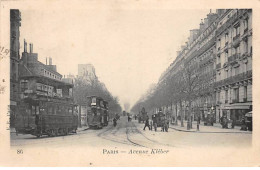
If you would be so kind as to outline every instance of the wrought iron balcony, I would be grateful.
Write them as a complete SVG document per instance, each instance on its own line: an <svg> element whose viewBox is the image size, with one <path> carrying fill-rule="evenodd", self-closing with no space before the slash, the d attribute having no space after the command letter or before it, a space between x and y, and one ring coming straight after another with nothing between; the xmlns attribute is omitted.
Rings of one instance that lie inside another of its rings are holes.
<svg viewBox="0 0 260 170"><path fill-rule="evenodd" d="M233 36L233 41L236 41L240 36L240 34L237 34L234 38Z"/></svg>
<svg viewBox="0 0 260 170"><path fill-rule="evenodd" d="M244 31L244 35L248 30L248 28L245 28Z"/></svg>
<svg viewBox="0 0 260 170"><path fill-rule="evenodd" d="M224 68L228 67L229 63L230 62L226 62L223 64L223 68Z"/></svg>
<svg viewBox="0 0 260 170"><path fill-rule="evenodd" d="M242 81L247 80L252 78L252 70L250 70L248 71L243 73L230 77L227 78L223 80L218 81L214 83L214 88L216 88L229 85Z"/></svg>
<svg viewBox="0 0 260 170"><path fill-rule="evenodd" d="M231 63L235 62L236 60L240 58L240 53L238 53L233 55L229 57L228 58L228 62Z"/></svg>
<svg viewBox="0 0 260 170"><path fill-rule="evenodd" d="M232 103L238 103L238 99L232 99Z"/></svg>
<svg viewBox="0 0 260 170"><path fill-rule="evenodd" d="M216 69L220 69L221 67L221 63L219 63L216 65Z"/></svg>
<svg viewBox="0 0 260 170"><path fill-rule="evenodd" d="M228 46L228 42L229 44L228 40L226 43L225 41L225 47Z"/></svg>
<svg viewBox="0 0 260 170"><path fill-rule="evenodd" d="M238 20L240 16L242 16L246 11L247 13L247 9L239 9L238 12L231 16L222 26L218 28L216 32L216 36L218 36L223 32L229 28L229 26L233 25L231 24L233 23L237 20Z"/></svg>

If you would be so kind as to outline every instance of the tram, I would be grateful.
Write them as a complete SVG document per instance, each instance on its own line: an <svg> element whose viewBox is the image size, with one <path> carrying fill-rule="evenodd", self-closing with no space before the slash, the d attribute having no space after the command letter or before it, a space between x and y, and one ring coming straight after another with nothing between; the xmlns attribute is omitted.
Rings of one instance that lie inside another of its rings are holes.
<svg viewBox="0 0 260 170"><path fill-rule="evenodd" d="M28 84L28 88L22 92L23 96L21 100L18 105L19 113L15 117L15 129L17 134L30 134L39 137L47 135L52 137L62 135L66 135L70 133L76 133L78 125L78 118L76 106L73 102L73 97L68 93L73 86L74 85L61 82L57 82L50 79L44 79L35 75L30 77L23 77L24 81ZM61 93L57 92L61 90Z"/></svg>
<svg viewBox="0 0 260 170"><path fill-rule="evenodd" d="M104 126L107 126L108 124L108 102L104 101L101 97L95 96L88 96L87 99L87 120L88 126L93 129L100 129Z"/></svg>

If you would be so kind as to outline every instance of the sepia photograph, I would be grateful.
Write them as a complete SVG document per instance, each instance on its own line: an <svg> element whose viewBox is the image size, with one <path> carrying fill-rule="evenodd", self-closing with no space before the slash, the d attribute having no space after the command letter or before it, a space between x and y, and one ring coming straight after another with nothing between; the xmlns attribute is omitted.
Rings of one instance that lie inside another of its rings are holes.
<svg viewBox="0 0 260 170"><path fill-rule="evenodd" d="M260 161L259 154L259 115L257 118L257 98L259 92L252 79L257 72L255 50L259 45L257 28L260 24L257 20L260 1L250 3L245 1L235 4L231 0L224 6L216 1L209 7L205 1L196 1L186 6L179 1L115 1L64 1L43 1L38 2L26 1L1 1L1 75L0 93L1 101L1 126L0 159L0 166L114 166L119 167L138 166L259 166Z"/></svg>

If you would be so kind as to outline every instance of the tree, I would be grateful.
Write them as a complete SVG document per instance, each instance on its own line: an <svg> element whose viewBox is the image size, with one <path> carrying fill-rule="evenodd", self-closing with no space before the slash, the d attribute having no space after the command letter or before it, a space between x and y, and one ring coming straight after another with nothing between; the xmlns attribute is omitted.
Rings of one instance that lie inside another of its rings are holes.
<svg viewBox="0 0 260 170"><path fill-rule="evenodd" d="M196 71L196 64L191 65L190 63L187 63L182 73L183 73L183 84L185 96L186 101L188 101L188 109L189 107L188 114L188 118L187 127L188 131L191 127L192 129L191 110L192 110L191 105L192 101L198 96L198 91L200 83L200 77L198 73Z"/></svg>
<svg viewBox="0 0 260 170"><path fill-rule="evenodd" d="M87 102L87 96L91 96L93 95L98 96L102 98L107 101L109 105L109 109L111 112L115 112L118 113L122 111L121 107L118 101L118 98L111 95L111 94L107 89L104 84L97 79L98 78L89 81L87 82L79 78L78 77L75 81L74 86L74 90L73 88L74 94L74 101L79 104L83 104Z"/></svg>

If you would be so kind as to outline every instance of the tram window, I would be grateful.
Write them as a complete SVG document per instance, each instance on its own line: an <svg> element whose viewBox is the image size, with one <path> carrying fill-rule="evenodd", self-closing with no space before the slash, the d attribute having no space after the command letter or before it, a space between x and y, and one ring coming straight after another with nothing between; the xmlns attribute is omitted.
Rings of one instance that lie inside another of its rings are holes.
<svg viewBox="0 0 260 170"><path fill-rule="evenodd" d="M52 114L52 108L54 107L50 106L48 108L48 114Z"/></svg>
<svg viewBox="0 0 260 170"><path fill-rule="evenodd" d="M54 105L53 108L53 114L56 115L57 113L57 106Z"/></svg>
<svg viewBox="0 0 260 170"><path fill-rule="evenodd" d="M39 115L39 106L36 106L36 113L35 111L36 115Z"/></svg>
<svg viewBox="0 0 260 170"><path fill-rule="evenodd" d="M60 114L61 112L61 107L59 106L57 106L57 114Z"/></svg>
<svg viewBox="0 0 260 170"><path fill-rule="evenodd" d="M61 106L61 110L60 114L66 114L64 113L65 111L65 110L64 106Z"/></svg>
<svg viewBox="0 0 260 170"><path fill-rule="evenodd" d="M68 111L70 115L71 113L72 115L72 107L69 107Z"/></svg>
<svg viewBox="0 0 260 170"><path fill-rule="evenodd" d="M92 98L92 103L96 103L96 98Z"/></svg>
<svg viewBox="0 0 260 170"><path fill-rule="evenodd" d="M35 115L35 106L32 106L31 115Z"/></svg>

